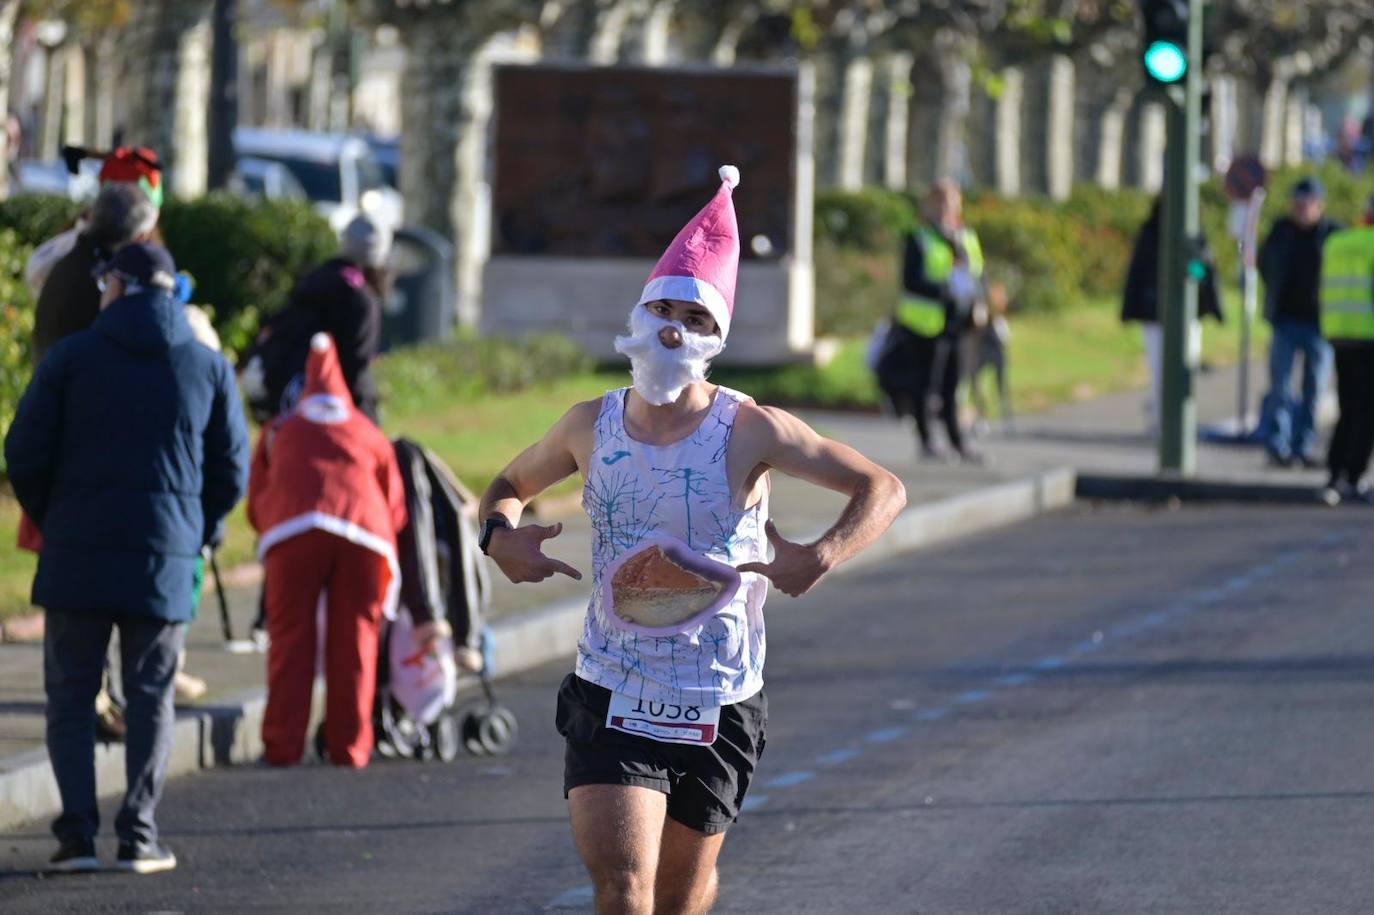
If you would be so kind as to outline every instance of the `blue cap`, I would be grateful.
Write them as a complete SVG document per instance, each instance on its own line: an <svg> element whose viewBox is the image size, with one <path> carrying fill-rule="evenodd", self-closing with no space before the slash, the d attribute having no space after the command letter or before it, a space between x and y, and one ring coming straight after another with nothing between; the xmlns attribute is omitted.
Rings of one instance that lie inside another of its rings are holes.
<svg viewBox="0 0 1374 915"><path fill-rule="evenodd" d="M1320 179L1314 176L1306 176L1299 180L1293 187L1292 198L1324 199L1324 188Z"/></svg>
<svg viewBox="0 0 1374 915"><path fill-rule="evenodd" d="M125 283L126 291L132 292L138 289L157 289L172 292L176 285L176 267L170 254L164 247L148 242L128 244L118 249L110 260L98 267L95 272L97 276L116 275Z"/></svg>

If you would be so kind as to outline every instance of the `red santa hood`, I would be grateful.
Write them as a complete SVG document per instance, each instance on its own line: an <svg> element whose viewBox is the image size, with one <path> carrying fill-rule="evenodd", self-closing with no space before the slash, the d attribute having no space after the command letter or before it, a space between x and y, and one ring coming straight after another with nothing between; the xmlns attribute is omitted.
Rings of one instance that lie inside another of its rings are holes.
<svg viewBox="0 0 1374 915"><path fill-rule="evenodd" d="M321 332L313 336L306 366L304 387L298 409L301 414L314 422L339 423L346 421L355 409L337 354L334 342L329 334Z"/></svg>

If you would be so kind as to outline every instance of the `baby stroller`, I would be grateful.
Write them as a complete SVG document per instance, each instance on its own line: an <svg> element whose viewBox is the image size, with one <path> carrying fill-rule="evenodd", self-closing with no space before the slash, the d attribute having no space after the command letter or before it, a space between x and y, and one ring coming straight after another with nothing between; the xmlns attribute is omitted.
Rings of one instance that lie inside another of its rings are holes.
<svg viewBox="0 0 1374 915"><path fill-rule="evenodd" d="M393 443L405 488L409 523L397 539L402 588L395 621L384 621L379 646L378 679L373 712L374 740L379 755L390 758L438 759L450 763L464 748L472 755L497 755L510 752L519 730L513 712L498 703L489 676L491 648L489 631L481 622L490 598L490 579L477 545L476 498L429 449L402 437ZM414 626L430 620L448 622L452 634L439 639L437 651L419 652L411 636ZM461 661L464 672L476 674L481 691L478 697L457 701ZM315 737L316 750L323 756L323 724Z"/></svg>

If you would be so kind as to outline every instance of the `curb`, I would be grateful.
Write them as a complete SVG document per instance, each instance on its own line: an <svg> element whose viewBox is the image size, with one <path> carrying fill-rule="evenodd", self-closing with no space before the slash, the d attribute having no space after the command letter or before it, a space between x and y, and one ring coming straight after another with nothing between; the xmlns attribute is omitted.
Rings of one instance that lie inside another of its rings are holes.
<svg viewBox="0 0 1374 915"><path fill-rule="evenodd" d="M896 555L935 546L1065 508L1074 501L1076 473L1068 469L1060 469L911 507L902 512L878 543L834 574L843 575ZM257 689L178 713L167 776L171 777L220 766L252 763L262 755L261 726L266 691ZM491 670L494 676L511 676L566 657L575 650L586 608L585 595L564 600L498 621L492 625ZM45 749L35 749L0 759L0 831L54 815L62 808ZM124 760L122 745L97 745L96 762L98 795L107 796L124 791ZM322 683L316 682L315 710L322 708ZM473 678L460 685L460 692L478 682ZM809 539L818 538L823 531L815 531Z"/></svg>
<svg viewBox="0 0 1374 915"><path fill-rule="evenodd" d="M1287 484L1245 483L1214 479L1121 476L1081 474L1077 476L1076 495L1080 499L1109 501L1170 502L1264 504L1273 505L1325 505L1320 487Z"/></svg>

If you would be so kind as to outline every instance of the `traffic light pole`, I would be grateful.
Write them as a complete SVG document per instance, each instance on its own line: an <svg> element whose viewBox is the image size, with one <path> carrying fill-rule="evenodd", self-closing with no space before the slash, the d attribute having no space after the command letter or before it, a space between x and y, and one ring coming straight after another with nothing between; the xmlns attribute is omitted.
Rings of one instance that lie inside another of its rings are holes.
<svg viewBox="0 0 1374 915"><path fill-rule="evenodd" d="M1188 33L1188 65L1184 81L1165 89L1168 99L1166 168L1162 210L1158 283L1160 316L1163 322L1163 371L1160 414L1159 469L1161 475L1190 477L1196 473L1197 418L1195 388L1200 345L1197 317L1198 281L1188 273L1193 240L1199 236L1198 167L1200 156L1203 0L1189 0Z"/></svg>

